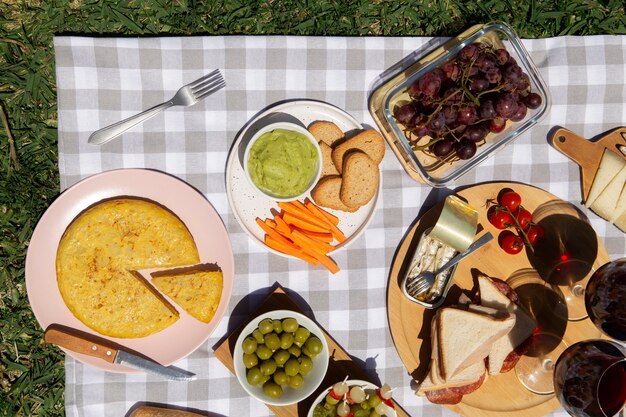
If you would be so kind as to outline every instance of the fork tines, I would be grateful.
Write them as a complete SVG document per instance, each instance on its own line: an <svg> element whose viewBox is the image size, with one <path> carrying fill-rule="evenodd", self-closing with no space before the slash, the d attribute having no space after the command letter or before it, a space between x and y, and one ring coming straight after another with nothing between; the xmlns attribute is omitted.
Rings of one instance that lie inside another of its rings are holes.
<svg viewBox="0 0 626 417"><path fill-rule="evenodd" d="M224 87L226 83L222 75L218 69L217 69L200 78L193 82L189 85L191 88L194 95L197 99L201 99L210 94Z"/></svg>

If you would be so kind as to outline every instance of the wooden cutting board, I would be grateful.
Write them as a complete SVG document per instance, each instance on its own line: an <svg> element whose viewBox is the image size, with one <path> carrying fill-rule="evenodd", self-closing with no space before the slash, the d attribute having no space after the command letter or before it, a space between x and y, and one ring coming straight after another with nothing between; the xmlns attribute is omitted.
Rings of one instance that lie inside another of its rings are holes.
<svg viewBox="0 0 626 417"><path fill-rule="evenodd" d="M347 376L351 379L358 379L373 382L367 374L329 334L320 326L326 337L331 357L326 375L320 386L306 399L300 403L284 406L266 405L279 417L306 417L313 402L321 392L334 384L343 380ZM227 336L214 350L214 354L234 375L233 358L234 345L239 335L248 322L263 313L275 310L292 310L307 315L315 321L310 315L305 313L292 299L282 287L278 287L269 295L252 315L239 327ZM397 417L410 417L407 413L394 401Z"/></svg>
<svg viewBox="0 0 626 417"><path fill-rule="evenodd" d="M458 264L445 305L455 304L461 292L470 293L475 285L475 275L479 272L506 280L512 277L527 279L535 270L526 249L515 255L506 254L498 245L499 231L488 222L486 202L496 198L503 189L512 189L522 196L522 205L534 215L548 207L558 207L561 212L554 214L560 220L563 216L560 204L564 202L546 191L524 184L506 182L483 184L466 188L455 193L479 211L479 235L489 230L495 239ZM436 310L428 310L412 302L403 295L400 285L404 272L407 268L418 241L424 230L435 224L443 205L443 201L427 212L411 226L398 247L390 269L387 304L389 325L397 351L408 372L417 380L421 380L427 374L430 362L430 324ZM514 370L504 374L489 377L477 391L464 397L460 404L446 407L466 417L540 417L560 407L555 395L538 395L527 390L519 381ZM569 228L565 228L570 235L565 241L580 240L583 247L595 247L593 267L597 268L610 260L605 248L591 227L586 222L567 218ZM577 322L562 320L558 329L555 322L555 331L560 330L564 341L569 345L580 340L603 337L590 320L586 319ZM538 278L532 283L543 289L543 281ZM527 284L525 288L538 289ZM548 299L543 306L550 306ZM541 296L533 291L532 296Z"/></svg>
<svg viewBox="0 0 626 417"><path fill-rule="evenodd" d="M599 139L595 141L590 141L565 128L560 128L553 132L549 139L552 145L557 149L579 165L581 170L581 184L583 201L586 201L594 178L597 171L603 154L606 148L618 154L626 160L626 127L619 127L605 134Z"/></svg>

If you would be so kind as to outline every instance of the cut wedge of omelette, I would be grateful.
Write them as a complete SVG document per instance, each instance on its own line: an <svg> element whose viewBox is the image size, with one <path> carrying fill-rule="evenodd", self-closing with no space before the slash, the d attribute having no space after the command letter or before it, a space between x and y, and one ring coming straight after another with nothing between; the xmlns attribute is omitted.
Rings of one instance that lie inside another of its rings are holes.
<svg viewBox="0 0 626 417"><path fill-rule="evenodd" d="M164 294L171 298L175 303L181 307L192 316L205 323L209 323L215 314L220 301L223 287L223 276L221 271L202 270L194 268L194 270L173 274L153 274L152 283Z"/></svg>
<svg viewBox="0 0 626 417"><path fill-rule="evenodd" d="M178 313L167 301L138 274L132 272L136 270L160 267L176 267L199 263L199 254L192 236L182 221L168 210L153 202L131 198L121 198L97 203L76 217L66 230L59 243L56 260L56 270L59 289L65 303L72 313L84 324L103 335L121 338L139 338L155 333L173 324L178 318Z"/></svg>

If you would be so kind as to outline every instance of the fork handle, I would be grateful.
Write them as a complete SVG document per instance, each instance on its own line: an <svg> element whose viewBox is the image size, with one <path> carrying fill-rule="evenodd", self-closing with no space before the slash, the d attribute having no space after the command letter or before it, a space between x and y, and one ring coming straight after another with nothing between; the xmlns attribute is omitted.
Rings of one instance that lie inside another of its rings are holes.
<svg viewBox="0 0 626 417"><path fill-rule="evenodd" d="M88 140L88 143L101 145L119 136L129 129L142 122L154 116L160 112L174 105L172 101L168 101L118 122L96 131L91 134Z"/></svg>

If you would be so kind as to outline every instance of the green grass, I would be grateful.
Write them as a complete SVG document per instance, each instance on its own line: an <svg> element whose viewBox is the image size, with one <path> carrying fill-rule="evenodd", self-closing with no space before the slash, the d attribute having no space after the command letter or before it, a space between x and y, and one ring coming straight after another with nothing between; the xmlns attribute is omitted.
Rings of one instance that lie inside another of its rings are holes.
<svg viewBox="0 0 626 417"><path fill-rule="evenodd" d="M537 0L533 1L491 0L468 2L461 0L416 1L406 0L385 1L379 0L342 1L338 0L298 1L294 0L246 2L242 1L102 0L49 1L39 0L3 0L0 4L0 338L0 416L63 416L63 356L58 349L45 346L42 342L42 333L29 307L24 284L24 260L30 237L37 220L58 193L56 105L52 35L64 33L137 35L246 34L424 36L452 36L473 24L496 20L508 21L524 38L564 35L626 34L626 20L622 1L566 0Z"/></svg>

